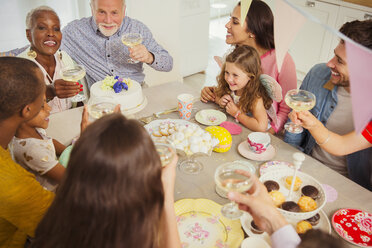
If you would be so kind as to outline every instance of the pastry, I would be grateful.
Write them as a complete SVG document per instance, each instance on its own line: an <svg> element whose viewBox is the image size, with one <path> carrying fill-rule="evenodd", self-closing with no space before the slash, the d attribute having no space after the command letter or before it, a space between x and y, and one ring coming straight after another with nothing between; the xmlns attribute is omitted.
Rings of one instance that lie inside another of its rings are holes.
<svg viewBox="0 0 372 248"><path fill-rule="evenodd" d="M315 200L319 197L319 192L317 188L311 185L307 185L305 186L301 189L301 192L303 196L308 196Z"/></svg>
<svg viewBox="0 0 372 248"><path fill-rule="evenodd" d="M302 180L298 177L297 176L295 181L293 190L296 191L299 189L302 183ZM285 187L290 190L291 185L293 176L289 176L285 178Z"/></svg>
<svg viewBox="0 0 372 248"><path fill-rule="evenodd" d="M317 212L317 214L310 218L305 221L307 221L313 226L317 225L319 223L320 219L320 216Z"/></svg>
<svg viewBox="0 0 372 248"><path fill-rule="evenodd" d="M266 187L268 192L275 191L273 190L278 191L280 187L278 183L272 180L267 180L269 181L265 181L264 184Z"/></svg>
<svg viewBox="0 0 372 248"><path fill-rule="evenodd" d="M301 212L301 210L298 204L292 201L287 201L283 203L282 202L281 208L284 210L292 212Z"/></svg>
<svg viewBox="0 0 372 248"><path fill-rule="evenodd" d="M253 220L251 222L251 227L250 227L252 232L256 234L261 234L265 231L260 230L258 226L257 226Z"/></svg>
<svg viewBox="0 0 372 248"><path fill-rule="evenodd" d="M281 192L277 191L272 191L270 192L269 193L269 194L273 201L276 206L278 207L285 201L285 197L284 196Z"/></svg>
<svg viewBox="0 0 372 248"><path fill-rule="evenodd" d="M303 221L298 222L296 226L296 232L299 234L303 234L307 232L307 231L312 229L312 225L307 221L303 220Z"/></svg>
<svg viewBox="0 0 372 248"><path fill-rule="evenodd" d="M311 197L305 196L303 196L299 199L298 204L303 212L309 212L315 210L317 208L317 204Z"/></svg>

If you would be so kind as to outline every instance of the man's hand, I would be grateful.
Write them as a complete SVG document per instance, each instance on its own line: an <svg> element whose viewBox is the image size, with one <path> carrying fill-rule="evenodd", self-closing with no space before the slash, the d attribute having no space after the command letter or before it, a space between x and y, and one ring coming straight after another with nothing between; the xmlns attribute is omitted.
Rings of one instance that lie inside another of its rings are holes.
<svg viewBox="0 0 372 248"><path fill-rule="evenodd" d="M66 98L74 96L83 90L81 85L77 82L66 81L61 79L59 79L54 81L55 96L59 97L60 98Z"/></svg>
<svg viewBox="0 0 372 248"><path fill-rule="evenodd" d="M153 54L149 52L145 46L141 44L140 44L130 48L129 47L130 57L133 59L144 63L151 64L153 63L154 59L154 58Z"/></svg>
<svg viewBox="0 0 372 248"><path fill-rule="evenodd" d="M208 101L215 102L215 97L216 99L215 92L214 94L215 87L204 87L201 92L201 98L200 98L202 102L207 103Z"/></svg>
<svg viewBox="0 0 372 248"><path fill-rule="evenodd" d="M292 112L288 114L288 115L292 122L305 128L309 130L313 129L317 127L321 124L320 122L311 112L307 111L299 111L301 112L292 111Z"/></svg>

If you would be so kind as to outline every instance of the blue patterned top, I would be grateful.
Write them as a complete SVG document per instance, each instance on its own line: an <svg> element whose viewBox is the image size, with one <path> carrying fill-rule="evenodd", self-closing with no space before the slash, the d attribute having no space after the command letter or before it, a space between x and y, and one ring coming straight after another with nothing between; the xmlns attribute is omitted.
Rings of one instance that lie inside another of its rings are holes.
<svg viewBox="0 0 372 248"><path fill-rule="evenodd" d="M124 78L130 78L140 83L144 82L143 63L131 64L126 61L130 58L128 47L121 42L121 37L123 33L140 33L144 39L142 43L154 56L154 61L150 66L154 69L160 71L170 71L173 66L173 59L166 50L155 41L150 30L141 22L126 16L117 32L113 36L107 37L100 33L93 17L84 18L70 22L62 31L63 35L61 49L67 52L76 62L85 66L87 73L86 77L89 89L95 82L102 80L108 75L113 76L117 75Z"/></svg>

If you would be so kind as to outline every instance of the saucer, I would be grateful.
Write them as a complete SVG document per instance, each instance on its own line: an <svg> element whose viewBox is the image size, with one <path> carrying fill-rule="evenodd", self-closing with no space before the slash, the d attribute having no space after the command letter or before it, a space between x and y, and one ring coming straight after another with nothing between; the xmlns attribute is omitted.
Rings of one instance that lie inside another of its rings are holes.
<svg viewBox="0 0 372 248"><path fill-rule="evenodd" d="M198 122L204 125L211 126L209 125L214 125L214 126L218 125L227 120L227 119L226 115L222 112L217 110L211 109L205 109L196 113L195 118Z"/></svg>
<svg viewBox="0 0 372 248"><path fill-rule="evenodd" d="M260 154L255 153L250 149L247 141L243 141L243 142L239 144L238 148L238 152L243 156L246 158L257 161L265 161L270 160L276 155L276 151L275 147L270 144L265 152L264 152Z"/></svg>

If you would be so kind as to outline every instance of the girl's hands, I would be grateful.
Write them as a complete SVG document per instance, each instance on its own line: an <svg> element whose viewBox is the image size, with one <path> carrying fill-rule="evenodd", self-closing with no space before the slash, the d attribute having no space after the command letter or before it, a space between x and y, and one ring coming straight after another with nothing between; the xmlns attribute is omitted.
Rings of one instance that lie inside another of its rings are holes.
<svg viewBox="0 0 372 248"><path fill-rule="evenodd" d="M221 108L225 108L227 104L231 101L233 101L231 96L228 94L227 94L223 96L219 99L218 104Z"/></svg>
<svg viewBox="0 0 372 248"><path fill-rule="evenodd" d="M204 87L201 92L201 96L200 100L205 103L209 102L207 101L215 102L216 97L214 92L215 88L216 87Z"/></svg>
<svg viewBox="0 0 372 248"><path fill-rule="evenodd" d="M239 109L234 102L235 101L230 100L232 101L229 101L226 105L226 112L232 116L234 117L239 110ZM231 96L230 97L231 99Z"/></svg>

